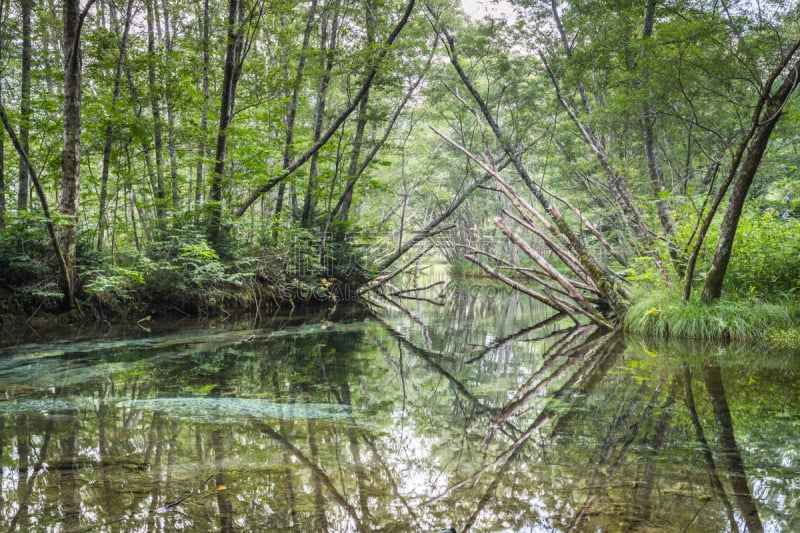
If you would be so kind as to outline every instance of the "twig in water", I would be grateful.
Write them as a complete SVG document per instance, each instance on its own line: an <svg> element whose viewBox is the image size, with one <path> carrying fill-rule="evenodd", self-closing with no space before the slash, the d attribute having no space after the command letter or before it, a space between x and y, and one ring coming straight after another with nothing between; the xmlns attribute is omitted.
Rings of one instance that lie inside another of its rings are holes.
<svg viewBox="0 0 800 533"><path fill-rule="evenodd" d="M216 475L214 473L208 477L200 484L182 497L176 500L167 503L154 511L157 513L163 513L171 511L176 507L191 497L200 494L200 488L202 487ZM216 487L214 492L225 490L226 487Z"/></svg>

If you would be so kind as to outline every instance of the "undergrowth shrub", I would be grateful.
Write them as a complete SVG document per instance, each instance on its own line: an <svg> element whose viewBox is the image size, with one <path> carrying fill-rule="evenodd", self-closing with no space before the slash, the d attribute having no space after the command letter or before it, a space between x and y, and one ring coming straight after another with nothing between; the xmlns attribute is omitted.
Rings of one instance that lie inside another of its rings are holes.
<svg viewBox="0 0 800 533"><path fill-rule="evenodd" d="M800 221L791 217L782 218L774 209L759 210L755 204L744 215L739 223L731 261L725 279L725 289L740 296L752 294L762 296L797 293L800 288Z"/></svg>
<svg viewBox="0 0 800 533"><path fill-rule="evenodd" d="M50 282L56 280L56 272L55 255L44 222L44 218L36 215L24 212L9 220L7 225L0 233L0 283L8 287L20 287Z"/></svg>
<svg viewBox="0 0 800 533"><path fill-rule="evenodd" d="M725 276L724 293L740 298L751 297L762 299L773 299L800 291L800 220L789 216L782 216L774 209L764 209L756 202L751 202L746 207L739 222L730 262ZM701 288L713 257L719 234L719 227L716 223L710 229L698 259L695 282L697 290ZM675 242L686 242L693 228L694 218L688 215L679 227Z"/></svg>
<svg viewBox="0 0 800 533"><path fill-rule="evenodd" d="M193 227L179 227L165 233L160 240L152 244L147 258L140 259L145 291L156 300L164 302L186 311L203 312L215 307L222 307L231 301L246 298L247 284L255 276L257 259L244 254L231 253L231 259L223 262L209 243L204 233Z"/></svg>
<svg viewBox="0 0 800 533"><path fill-rule="evenodd" d="M50 239L46 229L44 218L32 213L25 212L9 216L6 227L0 231L0 290L0 294L5 295L0 303L0 312L32 314L41 309L45 311L55 311L60 305L63 294L58 287L57 263Z"/></svg>

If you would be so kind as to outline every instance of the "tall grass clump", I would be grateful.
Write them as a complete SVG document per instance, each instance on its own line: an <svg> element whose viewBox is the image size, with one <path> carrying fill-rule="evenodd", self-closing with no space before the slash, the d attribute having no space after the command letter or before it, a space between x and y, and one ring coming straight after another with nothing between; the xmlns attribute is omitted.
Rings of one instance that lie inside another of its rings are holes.
<svg viewBox="0 0 800 533"><path fill-rule="evenodd" d="M683 302L676 293L663 291L641 298L629 308L623 320L623 324L626 330L640 335L664 338L678 338L783 344L782 339L798 336L798 321L800 317L800 307L796 302L770 303L752 300L721 300L711 305L705 305L698 301Z"/></svg>

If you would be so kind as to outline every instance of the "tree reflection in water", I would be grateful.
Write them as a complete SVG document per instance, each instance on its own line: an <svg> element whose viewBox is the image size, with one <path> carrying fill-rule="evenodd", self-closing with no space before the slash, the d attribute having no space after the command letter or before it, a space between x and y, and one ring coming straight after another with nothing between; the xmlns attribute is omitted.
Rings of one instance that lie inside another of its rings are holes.
<svg viewBox="0 0 800 533"><path fill-rule="evenodd" d="M438 285L417 300L409 291L375 299L374 317L316 318L299 325L277 321L261 329L184 330L149 338L26 346L4 349L0 357L0 442L3 466L0 499L0 522L10 531L173 531L177 530L339 532L516 531L800 531L794 502L800 501L798 438L800 434L799 367L796 357L718 346L687 345L651 346L588 326L577 328L522 296L492 286Z"/></svg>

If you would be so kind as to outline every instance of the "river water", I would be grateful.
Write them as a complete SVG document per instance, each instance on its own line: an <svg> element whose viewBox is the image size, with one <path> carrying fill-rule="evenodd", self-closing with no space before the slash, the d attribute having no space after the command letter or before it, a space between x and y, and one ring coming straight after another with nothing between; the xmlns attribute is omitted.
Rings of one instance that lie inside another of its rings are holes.
<svg viewBox="0 0 800 533"><path fill-rule="evenodd" d="M493 286L443 282L423 292L374 297L373 311L266 318L258 324L222 322L176 327L150 321L135 330L79 340L77 333L61 333L58 339L27 341L20 330L16 345L0 348L0 523L7 531L439 532L451 527L458 532L622 531L800 531L800 355L717 345L677 343L663 344L571 326L525 296Z"/></svg>

